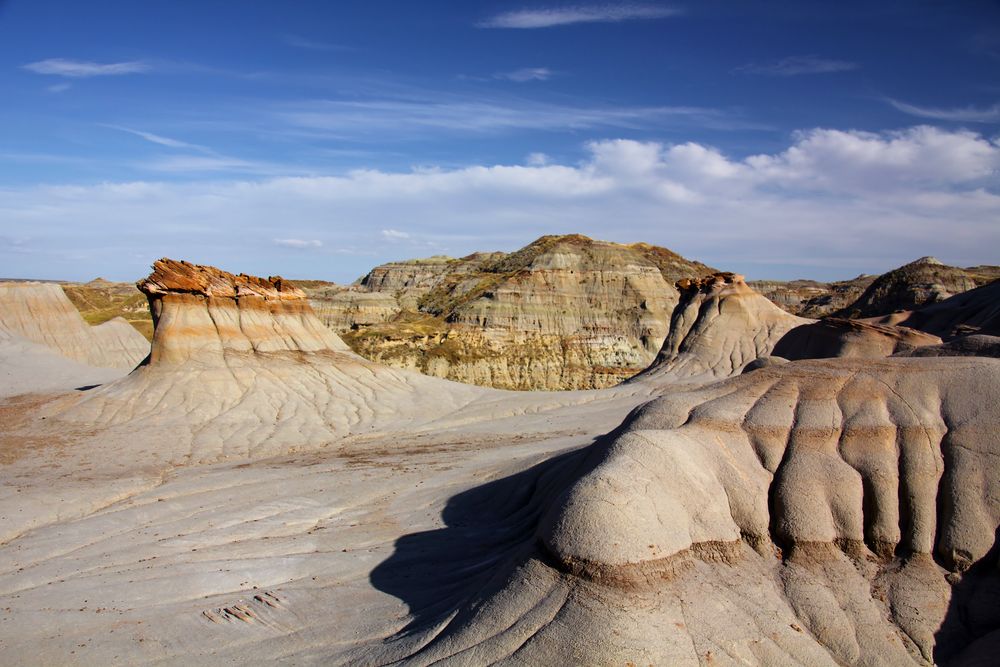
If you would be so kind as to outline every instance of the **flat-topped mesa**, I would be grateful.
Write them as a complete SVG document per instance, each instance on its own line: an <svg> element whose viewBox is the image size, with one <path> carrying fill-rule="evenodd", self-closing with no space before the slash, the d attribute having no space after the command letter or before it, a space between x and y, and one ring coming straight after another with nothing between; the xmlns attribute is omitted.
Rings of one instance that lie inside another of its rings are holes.
<svg viewBox="0 0 1000 667"><path fill-rule="evenodd" d="M670 330L654 363L644 374L668 371L679 376L705 375L723 377L736 374L748 363L759 357L769 355L777 341L790 330L813 321L789 314L749 287L740 274L721 272L700 278L678 280L676 285L681 297L671 316Z"/></svg>
<svg viewBox="0 0 1000 667"><path fill-rule="evenodd" d="M154 324L150 364L180 364L190 361L206 364L224 364L228 354L249 354L287 352L349 351L338 336L322 325L311 309L304 292L280 277L262 278L243 274L234 275L211 266L203 266L165 258L155 261L151 275L138 282L136 287L147 296Z"/></svg>

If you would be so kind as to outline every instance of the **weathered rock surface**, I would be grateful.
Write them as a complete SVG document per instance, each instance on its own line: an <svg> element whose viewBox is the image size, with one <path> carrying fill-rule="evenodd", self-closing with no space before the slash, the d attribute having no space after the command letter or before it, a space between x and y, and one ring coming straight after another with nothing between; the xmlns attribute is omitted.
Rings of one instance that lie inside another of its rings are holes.
<svg viewBox="0 0 1000 667"><path fill-rule="evenodd" d="M972 334L979 334L995 336L1000 335L1000 281L996 281L915 311L906 311L868 320L877 323L896 324L914 328L937 335L946 340Z"/></svg>
<svg viewBox="0 0 1000 667"><path fill-rule="evenodd" d="M832 318L816 321L791 315L751 289L740 274L718 273L701 279L679 281L680 301L672 314L671 329L655 362L637 378L669 377L675 381L690 378L706 379L728 377L769 364L765 362L749 365L756 360L773 356L785 360L845 357L862 358L878 358L942 342L937 336L904 327Z"/></svg>
<svg viewBox="0 0 1000 667"><path fill-rule="evenodd" d="M655 361L639 378L668 374L674 378L701 377L705 379L727 377L737 374L749 363L760 357L768 357L780 339L792 329L809 324L814 321L791 315L751 289L740 275L731 273L717 273L701 279L679 281L680 300L671 317L670 331Z"/></svg>
<svg viewBox="0 0 1000 667"><path fill-rule="evenodd" d="M791 360L841 357L853 358L878 358L911 351L924 346L938 345L942 342L939 337L910 328L837 318L827 318L811 324L803 325L791 330L776 343L772 351L774 355Z"/></svg>
<svg viewBox="0 0 1000 667"><path fill-rule="evenodd" d="M1000 449L1000 360L978 357L900 357L779 361L770 354L788 333L817 324L783 312L729 273L683 283L661 363L624 386L593 392L505 392L465 386L371 363L347 351L326 331L297 291L278 279L263 280L165 260L143 284L158 322L150 363L109 385L36 404L0 404L7 427L0 434L0 494L0 609L6 609L0 662L174 664L194 662L328 664L807 664L811 665L988 664L1000 633ZM892 327L834 323L819 352L882 354L912 334Z"/></svg>
<svg viewBox="0 0 1000 667"><path fill-rule="evenodd" d="M786 311L799 316L813 318L822 318L833 314L854 303L877 276L871 275L860 275L854 279L827 283L810 280L778 281L757 280L748 281L748 285Z"/></svg>
<svg viewBox="0 0 1000 667"><path fill-rule="evenodd" d="M149 353L149 342L124 320L118 317L92 328L86 323L58 284L30 282L0 282L0 328L21 338L47 346L68 358L93 367L132 368Z"/></svg>
<svg viewBox="0 0 1000 667"><path fill-rule="evenodd" d="M924 357L957 356L974 356L1000 358L1000 336L994 336L978 334L974 334L951 339L944 343L917 348L905 352L897 353L897 356Z"/></svg>
<svg viewBox="0 0 1000 667"><path fill-rule="evenodd" d="M12 396L79 389L121 378L127 369L97 368L80 363L58 353L50 347L34 342L0 329L0 399Z"/></svg>
<svg viewBox="0 0 1000 667"><path fill-rule="evenodd" d="M517 664L580 663L709 664L730 659L748 664L949 664L954 658L988 660L1000 617L994 602L1000 590L997 535L1000 513L997 431L1000 427L1000 360L890 358L878 361L850 359L794 362L764 369L689 392L671 392L641 408L601 444L552 464L534 476L532 496L493 515L494 529L520 534L520 548L507 541L508 562L437 623L425 618L426 635L398 642L416 647L409 664L430 664L439 660Z"/></svg>
<svg viewBox="0 0 1000 667"><path fill-rule="evenodd" d="M672 283L681 278L696 277L712 271L709 267L687 260L667 250L645 244L622 245L573 235L544 237L513 253L478 253L459 260L441 257L378 266L355 287L327 296L309 293L317 312L362 356L382 363L469 383L508 389L568 389L608 387L642 370L655 358L669 327L669 315L678 297Z"/></svg>
<svg viewBox="0 0 1000 667"><path fill-rule="evenodd" d="M225 366L228 353L258 354L276 352L348 351L347 345L315 318L302 290L279 277L264 279L243 274L235 275L211 267L194 265L164 258L154 263L154 272L136 285L147 297L155 328L150 361L157 365L180 364L191 361L207 365Z"/></svg>
<svg viewBox="0 0 1000 667"><path fill-rule="evenodd" d="M837 313L840 317L862 318L880 316L901 311L910 311L942 301L1000 278L1000 267L985 266L966 269L945 265L933 257L924 257L880 276L872 282L857 300Z"/></svg>
<svg viewBox="0 0 1000 667"><path fill-rule="evenodd" d="M537 411L592 400L585 394L525 395L520 403L507 401L504 393L446 381L410 371L384 367L359 357L317 319L301 289L278 277L264 279L162 258L155 263L153 273L137 285L148 296L155 328L149 361L125 378L53 405L52 426L88 424L128 434L140 423L143 429L168 434L173 446L154 455L172 465L223 460L236 456L256 458L324 447L339 439L372 431L412 431L443 420L475 421L481 413L500 420L528 410ZM644 388L621 390L622 395L643 394Z"/></svg>

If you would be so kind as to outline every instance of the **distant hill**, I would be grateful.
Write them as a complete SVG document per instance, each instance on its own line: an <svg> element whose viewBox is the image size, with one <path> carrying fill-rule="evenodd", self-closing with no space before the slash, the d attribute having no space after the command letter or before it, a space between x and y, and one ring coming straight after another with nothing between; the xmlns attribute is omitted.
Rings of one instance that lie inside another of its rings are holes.
<svg viewBox="0 0 1000 667"><path fill-rule="evenodd" d="M576 234L543 237L512 253L478 252L463 258L438 257L386 264L375 268L352 287L305 288L316 311L358 353L373 360L465 382L510 389L578 389L613 385L643 370L655 358L668 331L670 316L678 297L675 281L710 274L715 269L685 258L665 248L642 243L626 245L596 240Z"/></svg>
<svg viewBox="0 0 1000 667"><path fill-rule="evenodd" d="M867 288L855 301L838 312L838 316L856 318L873 317L901 311L909 311L943 301L948 298L986 284L1000 278L1000 267L984 266L965 268L949 266L932 257L924 257L879 276Z"/></svg>

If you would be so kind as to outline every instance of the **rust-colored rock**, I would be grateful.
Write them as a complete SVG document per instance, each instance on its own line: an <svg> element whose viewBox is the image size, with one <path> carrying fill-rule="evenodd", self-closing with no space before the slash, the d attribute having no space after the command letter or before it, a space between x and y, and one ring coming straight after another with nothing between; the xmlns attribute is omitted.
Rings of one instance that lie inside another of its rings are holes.
<svg viewBox="0 0 1000 667"><path fill-rule="evenodd" d="M243 274L235 275L210 266L203 266L165 258L155 261L151 275L138 282L137 287L147 296L154 323L154 332L150 360L152 364L179 364L191 361L212 365L224 365L229 355L286 352L347 351L346 345L316 318L304 293L293 284L279 277L263 278Z"/></svg>
<svg viewBox="0 0 1000 667"><path fill-rule="evenodd" d="M138 289L148 296L172 293L186 293L209 297L238 298L254 296L267 300L282 300L305 299L305 293L293 284L279 276L270 277L266 279L245 274L234 275L211 266L197 265L184 261L162 258L153 263L153 272L146 278L136 283Z"/></svg>

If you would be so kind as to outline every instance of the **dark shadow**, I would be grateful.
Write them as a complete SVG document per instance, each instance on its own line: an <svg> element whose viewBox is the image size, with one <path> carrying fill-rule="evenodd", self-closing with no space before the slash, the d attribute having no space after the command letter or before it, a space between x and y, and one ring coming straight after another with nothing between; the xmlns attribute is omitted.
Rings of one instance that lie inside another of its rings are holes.
<svg viewBox="0 0 1000 667"><path fill-rule="evenodd" d="M934 661L939 665L983 666L1000 664L1000 526L995 533L993 546L986 555L971 565L952 588L952 596L944 621L935 636Z"/></svg>
<svg viewBox="0 0 1000 667"><path fill-rule="evenodd" d="M513 570L536 550L536 536L539 520L569 486L599 463L617 431L582 448L558 455L519 473L487 483L458 494L449 499L442 513L445 528L406 535L396 540L394 553L371 572L370 581L375 588L398 598L408 605L412 619L401 635L408 635L434 626L449 614L500 585Z"/></svg>
<svg viewBox="0 0 1000 667"><path fill-rule="evenodd" d="M101 384L94 384L92 385L87 385L75 388L76 391L83 392L91 390L96 388L102 386Z"/></svg>

